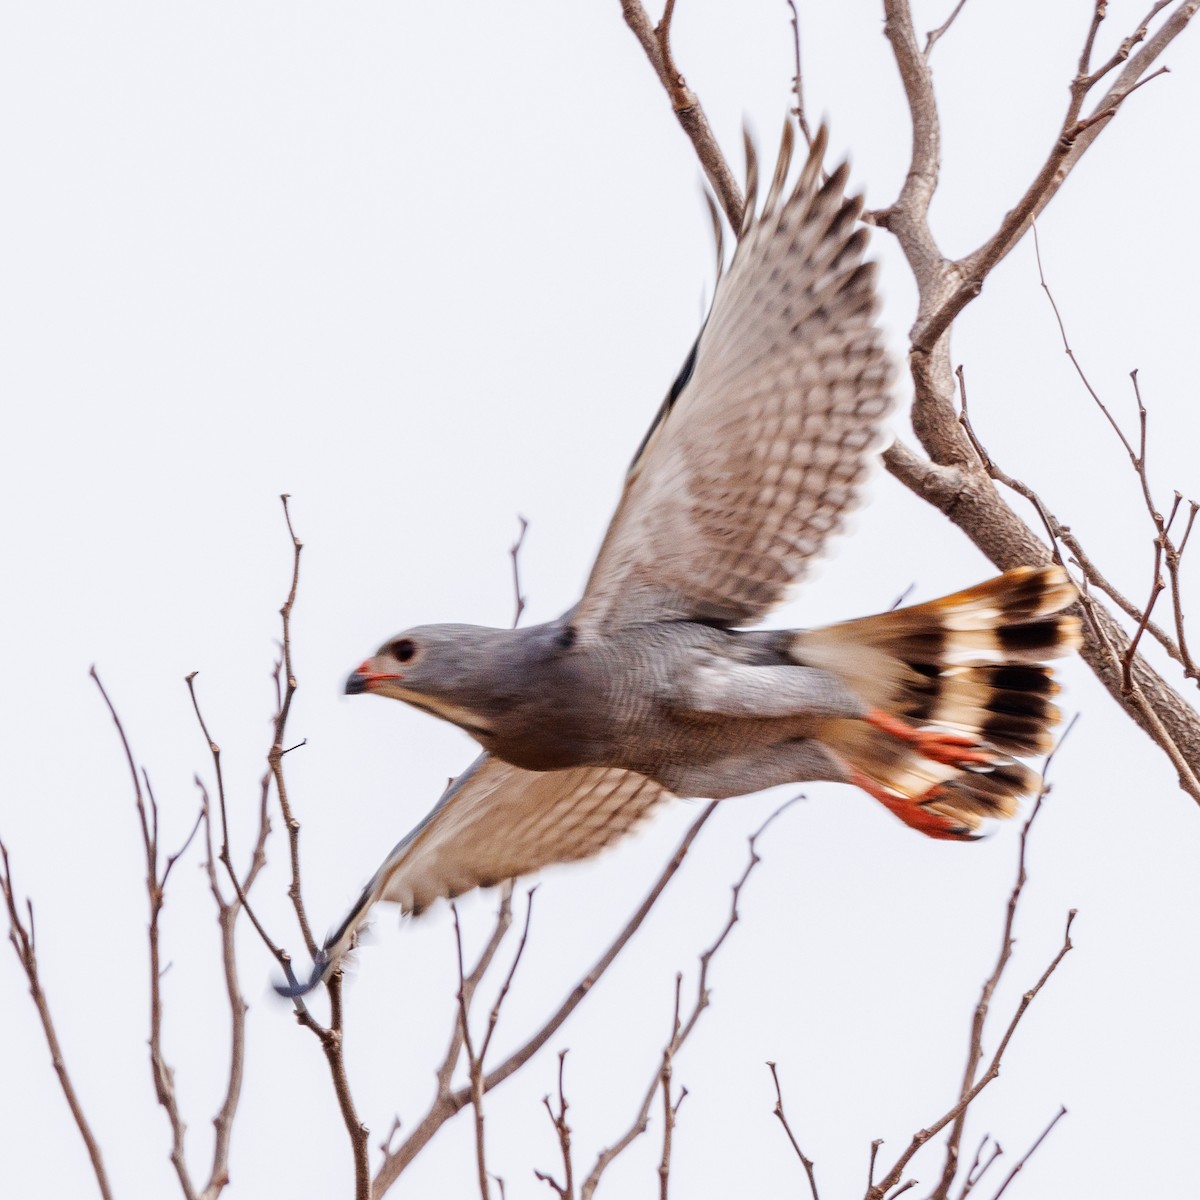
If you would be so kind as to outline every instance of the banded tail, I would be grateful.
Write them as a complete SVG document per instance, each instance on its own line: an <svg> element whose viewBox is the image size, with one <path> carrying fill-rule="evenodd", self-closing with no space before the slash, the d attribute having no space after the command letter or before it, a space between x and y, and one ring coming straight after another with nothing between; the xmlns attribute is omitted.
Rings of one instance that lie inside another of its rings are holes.
<svg viewBox="0 0 1200 1200"><path fill-rule="evenodd" d="M797 634L792 651L797 661L836 672L873 708L866 720L831 721L820 736L848 762L851 779L908 824L934 838L971 839L985 818L1011 818L1021 797L1038 792L1039 776L1015 757L1045 755L1052 746L1051 731L1062 715L1051 699L1059 690L1047 661L1075 650L1082 642L1079 619L1060 611L1076 601L1076 591L1062 567L1020 567L972 588L924 604Z"/></svg>

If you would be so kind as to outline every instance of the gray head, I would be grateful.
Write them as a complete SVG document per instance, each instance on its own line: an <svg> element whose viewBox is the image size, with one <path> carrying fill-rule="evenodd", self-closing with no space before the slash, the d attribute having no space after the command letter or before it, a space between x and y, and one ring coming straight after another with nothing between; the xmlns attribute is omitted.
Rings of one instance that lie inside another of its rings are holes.
<svg viewBox="0 0 1200 1200"><path fill-rule="evenodd" d="M477 737L486 736L512 682L522 639L512 631L465 625L447 624L415 627L384 643L374 656L364 661L348 678L344 687L347 694L367 692L395 698L456 724Z"/></svg>

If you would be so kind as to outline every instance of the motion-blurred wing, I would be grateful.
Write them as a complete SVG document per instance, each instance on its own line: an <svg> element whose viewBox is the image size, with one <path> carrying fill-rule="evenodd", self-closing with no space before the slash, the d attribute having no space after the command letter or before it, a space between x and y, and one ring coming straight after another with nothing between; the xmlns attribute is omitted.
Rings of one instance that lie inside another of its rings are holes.
<svg viewBox="0 0 1200 1200"><path fill-rule="evenodd" d="M305 994L328 974L351 945L370 908L379 901L391 901L415 916L438 898L453 897L477 887L490 886L550 865L589 857L631 830L658 803L671 795L658 784L637 773L616 769L583 767L551 772L526 772L484 752L462 775L452 782L430 813L392 850L343 921L319 953L308 981L276 990L291 996Z"/></svg>
<svg viewBox="0 0 1200 1200"><path fill-rule="evenodd" d="M696 619L732 625L754 622L781 600L857 500L889 403L890 370L876 318L875 264L862 261L868 234L857 222L863 201L845 198L846 164L820 182L826 132L822 128L793 190L783 198L793 142L789 123L763 211L755 216L755 159L749 139L746 217L732 262L718 283L710 313L695 348L631 466L623 494L572 622L583 636L643 620Z"/></svg>

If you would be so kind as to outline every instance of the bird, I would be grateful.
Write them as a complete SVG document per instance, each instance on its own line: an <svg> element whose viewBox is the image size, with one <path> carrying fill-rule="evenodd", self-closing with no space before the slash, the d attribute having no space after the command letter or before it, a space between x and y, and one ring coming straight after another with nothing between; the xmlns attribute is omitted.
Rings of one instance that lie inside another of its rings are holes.
<svg viewBox="0 0 1200 1200"><path fill-rule="evenodd" d="M848 164L823 172L828 133L822 126L790 187L794 134L788 121L763 205L757 203L757 157L746 136L747 197L735 249L726 267L716 211L718 278L702 329L631 463L617 507L578 603L555 621L512 630L448 624L417 627L391 638L349 676L344 691L391 697L459 726L483 751L389 854L317 954L309 978L277 987L283 995L301 996L336 969L376 903L388 900L414 916L436 901L600 852L672 797L724 799L784 784L834 780L866 791L906 825L934 839L973 840L989 819L1010 817L1040 779L1020 758L1044 753L1059 717L1050 662L1080 642L1075 588L1060 565L1025 566L941 599L807 631L751 628L790 595L856 503L884 441L894 378L879 322L875 262L868 260L861 196L847 197Z"/></svg>

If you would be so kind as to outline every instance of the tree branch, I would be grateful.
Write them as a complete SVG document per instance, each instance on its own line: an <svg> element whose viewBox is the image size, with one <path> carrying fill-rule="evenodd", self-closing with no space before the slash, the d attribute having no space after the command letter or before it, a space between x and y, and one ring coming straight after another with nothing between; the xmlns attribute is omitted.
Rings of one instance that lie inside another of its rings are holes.
<svg viewBox="0 0 1200 1200"><path fill-rule="evenodd" d="M41 984L36 954L36 944L32 901L25 900L26 919L22 919L16 904L11 868L7 847L0 840L0 890L3 894L9 925L9 938L27 979L31 996L40 1020L47 1046L61 1089L86 1148L101 1196L105 1200L113 1199L101 1151L85 1115L71 1079L51 1015L47 998Z"/></svg>
<svg viewBox="0 0 1200 1200"><path fill-rule="evenodd" d="M591 991L640 926L682 864L693 842L716 808L716 802L707 805L690 827L644 900L602 955L534 1034L498 1066L487 1072L482 1081L482 1093L486 1094L524 1066L561 1026ZM372 1194L377 1200L387 1191L442 1126L471 1100L471 1087L467 1086L452 1092L440 1090L426 1114L400 1146L385 1156L374 1178Z"/></svg>
<svg viewBox="0 0 1200 1200"><path fill-rule="evenodd" d="M634 34L667 92L677 119L694 148L703 170L733 229L740 230L745 203L740 187L716 141L698 97L688 87L670 55L669 36L674 0L668 1L662 22L656 27L652 24L640 0L621 0L625 21Z"/></svg>

